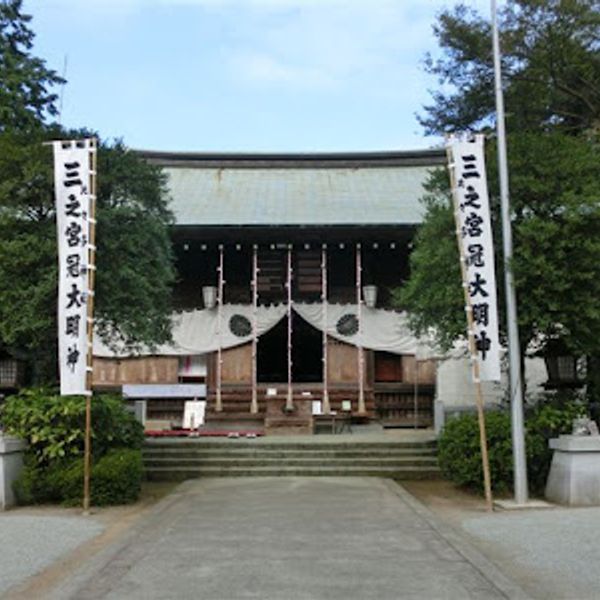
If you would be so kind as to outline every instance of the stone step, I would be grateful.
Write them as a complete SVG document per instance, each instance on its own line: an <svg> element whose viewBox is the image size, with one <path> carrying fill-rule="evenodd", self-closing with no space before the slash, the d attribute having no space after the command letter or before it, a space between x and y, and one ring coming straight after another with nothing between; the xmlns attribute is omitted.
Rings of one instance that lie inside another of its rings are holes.
<svg viewBox="0 0 600 600"><path fill-rule="evenodd" d="M207 458L203 457L191 458L167 457L144 457L144 464L146 468L163 467L196 467L200 469L213 466L236 467L289 467L298 466L311 468L320 466L333 467L356 467L361 466L365 467L378 466L385 467L420 466L438 466L436 457L403 456L405 457L395 457L375 458L363 457L341 458L343 457L330 458L325 461L321 457L311 458L304 457L290 458L238 457Z"/></svg>
<svg viewBox="0 0 600 600"><path fill-rule="evenodd" d="M326 450L324 451L341 450L360 451L377 450L424 449L435 449L437 445L435 440L421 442L415 441L373 442L361 441L359 437L348 436L348 441L309 441L305 442L299 441L272 441L267 438L248 439L244 438L229 439L215 438L190 438L174 440L154 439L145 440L144 451L148 450L169 449L190 451L191 450L218 449L216 450L235 449L272 450L289 451L294 450L309 451Z"/></svg>
<svg viewBox="0 0 600 600"><path fill-rule="evenodd" d="M250 448L246 449L228 448L212 448L191 450L183 449L165 448L167 449L144 449L143 453L144 457L149 459L159 457L183 459L189 459L201 457L212 458L271 458L276 459L299 458L318 458L322 460L337 458L380 458L410 456L436 457L436 448L417 448L383 449L376 448L363 450L357 449L322 449L310 450L306 449L298 450L293 449L287 450L264 448Z"/></svg>
<svg viewBox="0 0 600 600"><path fill-rule="evenodd" d="M382 477L400 480L435 479L441 477L439 467L427 466L386 467L376 466L372 467L352 466L341 467L320 465L316 467L287 467L283 466L263 467L205 467L201 468L185 467L153 467L145 470L145 476L147 480L156 481L181 481L187 479L203 477L254 477L295 476L357 476Z"/></svg>

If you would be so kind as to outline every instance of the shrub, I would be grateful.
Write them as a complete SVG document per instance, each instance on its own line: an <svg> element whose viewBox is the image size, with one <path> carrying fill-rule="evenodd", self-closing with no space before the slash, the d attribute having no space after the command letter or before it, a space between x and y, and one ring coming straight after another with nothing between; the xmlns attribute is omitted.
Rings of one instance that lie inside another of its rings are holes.
<svg viewBox="0 0 600 600"><path fill-rule="evenodd" d="M478 421L477 416L473 414L465 414L448 420L438 441L438 453L440 466L445 477L462 486L479 490L483 490L483 478ZM504 412L497 411L486 413L485 417L491 480L492 488L497 491L505 491L508 487L508 482L512 482L512 457L510 416Z"/></svg>
<svg viewBox="0 0 600 600"><path fill-rule="evenodd" d="M18 504L34 504L58 502L62 501L64 496L63 487L63 473L73 464L81 461L77 459L57 460L41 468L32 454L26 454L24 467L20 475L12 485Z"/></svg>
<svg viewBox="0 0 600 600"><path fill-rule="evenodd" d="M544 490L552 459L553 453L548 444L549 439L571 432L574 419L585 415L585 409L583 405L577 402L572 401L564 403L558 403L540 404L527 416L526 423L527 434L526 439L528 471L528 478L532 491L540 494Z"/></svg>
<svg viewBox="0 0 600 600"><path fill-rule="evenodd" d="M18 394L7 399L0 413L0 420L7 431L27 441L29 448L40 465L47 465L54 461L79 455L83 452L85 428L85 398L77 396L62 397L46 389L24 389ZM113 447L141 448L143 440L143 429L132 414L125 410L121 397L106 395L99 395L92 398L92 450L95 457L100 457Z"/></svg>
<svg viewBox="0 0 600 600"><path fill-rule="evenodd" d="M525 420L528 478L531 491L535 493L543 493L552 458L552 452L547 445L549 439L571 431L573 419L585 413L584 406L575 402L569 402L564 404L543 403L530 411ZM478 490L483 492L483 478L480 449L478 420L476 414L466 414L448 421L444 428L438 442L440 466L444 475L456 484ZM513 489L513 468L511 422L510 413L502 411L486 413L485 418L492 489L499 493Z"/></svg>
<svg viewBox="0 0 600 600"><path fill-rule="evenodd" d="M81 499L83 484L83 452L85 428L85 397L63 397L44 389L29 389L7 399L0 415L0 419L7 431L26 440L29 446L23 471L13 487L19 503L24 504L62 501L72 504ZM92 398L92 443L91 502L97 505L136 501L139 493L142 471L140 450L143 440L143 429L132 414L125 410L120 396L100 395Z"/></svg>
<svg viewBox="0 0 600 600"><path fill-rule="evenodd" d="M138 499L141 487L142 473L142 460L140 451L133 449L115 449L110 451L91 467L91 504L97 506L132 503ZM81 460L66 467L59 478L63 492L62 502L72 505L81 503L83 487L83 464Z"/></svg>
<svg viewBox="0 0 600 600"><path fill-rule="evenodd" d="M76 459L64 460L53 463L48 467L41 468L31 459L13 486L19 504L27 504L51 502L61 502L68 505L81 504L83 492L83 459L79 457ZM142 472L141 451L134 449L113 449L91 466L91 504L96 506L131 503L137 500L141 488Z"/></svg>

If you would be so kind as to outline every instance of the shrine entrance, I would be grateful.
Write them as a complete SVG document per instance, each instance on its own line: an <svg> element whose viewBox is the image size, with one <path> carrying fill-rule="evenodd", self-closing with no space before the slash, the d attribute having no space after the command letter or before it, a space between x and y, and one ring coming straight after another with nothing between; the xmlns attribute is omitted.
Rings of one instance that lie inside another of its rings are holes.
<svg viewBox="0 0 600 600"><path fill-rule="evenodd" d="M294 312L292 316L292 383L323 383L323 348L322 333L307 322ZM288 324L287 319L282 319L276 326L260 337L257 347L257 375L258 383L285 383L288 379L287 351L288 337Z"/></svg>

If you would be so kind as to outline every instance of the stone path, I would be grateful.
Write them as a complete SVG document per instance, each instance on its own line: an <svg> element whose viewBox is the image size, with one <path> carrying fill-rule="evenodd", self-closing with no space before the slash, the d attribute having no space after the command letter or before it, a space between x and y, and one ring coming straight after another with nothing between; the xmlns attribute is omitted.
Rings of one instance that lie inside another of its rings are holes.
<svg viewBox="0 0 600 600"><path fill-rule="evenodd" d="M105 599L153 599L184 598L229 600L254 598L264 600L365 599L486 599L526 597L522 592L461 538L437 523L425 508L392 481L372 478L249 478L192 480L184 483L136 525L126 538L108 548L81 572L73 573L47 598Z"/></svg>
<svg viewBox="0 0 600 600"><path fill-rule="evenodd" d="M58 559L99 534L104 529L101 524L82 517L72 516L68 517L25 515L19 515L9 511L0 515L0 594L4 593L11 587L40 572L51 565Z"/></svg>

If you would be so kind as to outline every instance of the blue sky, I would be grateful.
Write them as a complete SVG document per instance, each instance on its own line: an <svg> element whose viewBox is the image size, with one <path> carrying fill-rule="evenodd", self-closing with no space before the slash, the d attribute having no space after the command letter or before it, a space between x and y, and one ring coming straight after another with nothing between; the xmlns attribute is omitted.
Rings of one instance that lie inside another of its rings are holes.
<svg viewBox="0 0 600 600"><path fill-rule="evenodd" d="M68 126L87 126L98 130L104 138L121 137L129 147L178 151L356 151L425 148L436 144L439 140L424 137L415 115L429 99L427 89L436 87L436 81L422 71L424 52L437 50L431 28L438 10L455 2L439 0L24 0L24 11L34 16L32 26L36 34L34 52L61 74L66 56L68 82L63 91L62 123ZM467 5L487 11L487 0L464 0Z"/></svg>

